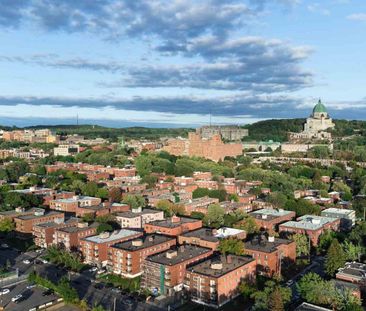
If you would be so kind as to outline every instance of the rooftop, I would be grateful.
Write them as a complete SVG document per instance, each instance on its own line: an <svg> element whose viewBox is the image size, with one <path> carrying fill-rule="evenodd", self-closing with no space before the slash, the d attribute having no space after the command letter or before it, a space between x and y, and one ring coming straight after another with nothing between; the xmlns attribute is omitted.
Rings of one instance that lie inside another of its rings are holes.
<svg viewBox="0 0 366 311"><path fill-rule="evenodd" d="M150 256L146 260L164 265L170 265L168 266L179 264L204 254L212 252L212 250L210 249L197 246L189 245L182 246L178 247Z"/></svg>
<svg viewBox="0 0 366 311"><path fill-rule="evenodd" d="M99 224L95 222L91 224L91 225L83 227L74 226L62 228L58 229L58 231L67 232L65 233L70 233L81 232L87 230L91 228L95 228L98 227Z"/></svg>
<svg viewBox="0 0 366 311"><path fill-rule="evenodd" d="M116 248L130 251L134 251L139 250L164 243L168 241L175 240L175 238L170 237L162 235L152 234L151 234L146 235L146 236L132 240L127 241L119 243L113 245L113 248ZM141 243L135 243L138 242L141 241Z"/></svg>
<svg viewBox="0 0 366 311"><path fill-rule="evenodd" d="M328 213L342 215L349 215L355 213L355 211L350 209L334 208L328 208L324 210L323 209L322 213Z"/></svg>
<svg viewBox="0 0 366 311"><path fill-rule="evenodd" d="M187 232L182 234L182 236L189 237L196 237L202 240L208 241L211 242L219 242L219 241L218 237L214 236L212 229L208 228L200 228L195 230Z"/></svg>
<svg viewBox="0 0 366 311"><path fill-rule="evenodd" d="M78 222L78 219L72 217L66 221L59 223L55 222L51 222L41 223L36 225L37 227L48 228L57 227L61 225L64 225L76 223Z"/></svg>
<svg viewBox="0 0 366 311"><path fill-rule="evenodd" d="M264 219L271 220L280 217L289 215L294 213L293 211L289 211L281 209L269 209L265 208L263 209L259 209L248 214L257 219Z"/></svg>
<svg viewBox="0 0 366 311"><path fill-rule="evenodd" d="M64 216L65 215L61 212L54 211L51 211L47 212L38 214L26 215L16 217L16 219L26 220L35 219L39 218L52 216L55 215L60 215Z"/></svg>
<svg viewBox="0 0 366 311"><path fill-rule="evenodd" d="M83 238L83 240L90 242L97 243L95 244L103 243L114 242L113 241L125 238L132 237L140 232L132 230L126 229L122 229L109 233L101 233L101 234ZM105 234L105 238L104 236L103 234Z"/></svg>
<svg viewBox="0 0 366 311"><path fill-rule="evenodd" d="M254 237L251 241L245 243L245 249L259 251L269 253L276 251L278 246L281 245L285 244L287 245L293 243L293 241L279 238L271 237L267 239L265 236L261 235L261 236Z"/></svg>
<svg viewBox="0 0 366 311"><path fill-rule="evenodd" d="M251 262L256 260L248 256L243 256L229 255L227 256L223 255L216 255L190 267L186 269L188 271L208 276L215 277L220 277L230 272ZM215 264L218 264L217 268L213 268ZM220 263L222 265L220 268Z"/></svg>
<svg viewBox="0 0 366 311"><path fill-rule="evenodd" d="M172 220L174 216L170 218L165 220L151 222L150 224L161 227L172 228L178 227L182 224L185 223L189 223L200 222L201 220L185 217L176 217L177 221L172 221Z"/></svg>
<svg viewBox="0 0 366 311"><path fill-rule="evenodd" d="M347 275L352 277L356 279L365 279L366 281L366 264L355 262L347 262L344 268L339 269L337 275L339 274L342 275Z"/></svg>
<svg viewBox="0 0 366 311"><path fill-rule="evenodd" d="M296 228L308 230L316 230L320 229L325 225L329 223L333 222L337 220L337 218L321 216L311 215L305 215L303 216L298 218L297 221L289 221L279 225L281 226L279 227L283 226Z"/></svg>
<svg viewBox="0 0 366 311"><path fill-rule="evenodd" d="M116 216L118 217L133 218L144 215L149 214L161 213L163 211L159 210L158 210L146 208L140 212L126 211L128 212L117 213Z"/></svg>
<svg viewBox="0 0 366 311"><path fill-rule="evenodd" d="M306 303L305 302L303 303L294 310L297 311L331 311L331 309L329 309L317 306L312 304Z"/></svg>

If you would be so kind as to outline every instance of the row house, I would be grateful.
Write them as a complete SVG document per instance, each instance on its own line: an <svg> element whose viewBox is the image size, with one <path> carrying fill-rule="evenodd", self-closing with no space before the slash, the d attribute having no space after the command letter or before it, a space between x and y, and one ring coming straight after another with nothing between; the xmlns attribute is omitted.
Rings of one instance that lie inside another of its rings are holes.
<svg viewBox="0 0 366 311"><path fill-rule="evenodd" d="M63 245L67 250L74 249L80 249L80 242L83 238L97 234L97 229L99 224L94 222L90 225L86 222L79 222L72 226L63 227L61 228L57 228L54 233L53 240L53 244L58 245Z"/></svg>
<svg viewBox="0 0 366 311"><path fill-rule="evenodd" d="M133 209L130 211L116 214L116 221L120 224L121 228L143 228L145 224L155 221L164 220L164 212L160 210L151 209L147 208L143 209L139 208L140 209Z"/></svg>
<svg viewBox="0 0 366 311"><path fill-rule="evenodd" d="M54 211L46 212L43 210L41 211L37 211L33 213L35 214L30 215L18 216L14 218L15 226L15 231L22 234L32 234L33 232L33 227L38 224L42 223L53 222L60 223L64 222L64 213Z"/></svg>
<svg viewBox="0 0 366 311"><path fill-rule="evenodd" d="M243 193L245 194L240 193L238 196L238 198L239 202L244 203L251 203L256 199L256 195L247 193L248 194Z"/></svg>
<svg viewBox="0 0 366 311"><path fill-rule="evenodd" d="M195 171L193 174L193 178L196 180L211 180L212 178L213 177L211 172L205 172Z"/></svg>
<svg viewBox="0 0 366 311"><path fill-rule="evenodd" d="M295 218L296 214L294 211L289 211L281 209L259 209L248 214L252 216L257 226L262 229L267 230L271 233L275 232L276 231L279 224L284 222L289 221Z"/></svg>
<svg viewBox="0 0 366 311"><path fill-rule="evenodd" d="M244 281L250 283L254 283L256 275L256 262L253 258L245 256L227 255L215 255L199 263L194 264L188 267L184 281L184 286L192 301L214 308L219 308L231 300L240 295L239 285Z"/></svg>
<svg viewBox="0 0 366 311"><path fill-rule="evenodd" d="M186 185L195 184L195 179L192 177L180 176L176 176L174 179L174 181L175 185L186 186Z"/></svg>
<svg viewBox="0 0 366 311"><path fill-rule="evenodd" d="M54 222L40 223L33 226L33 233L35 245L42 248L47 248L51 245L54 244L54 239L55 231L58 229L65 228L77 225L79 219L75 218L71 218L61 223L58 222Z"/></svg>
<svg viewBox="0 0 366 311"><path fill-rule="evenodd" d="M219 187L218 182L214 180L196 180L195 183L199 188L206 188L210 190L217 190Z"/></svg>
<svg viewBox="0 0 366 311"><path fill-rule="evenodd" d="M188 192L192 193L199 187L195 184L189 184L187 185L175 185L174 187L175 191L182 192Z"/></svg>
<svg viewBox="0 0 366 311"><path fill-rule="evenodd" d="M263 275L270 277L281 274L281 267L290 265L296 261L296 243L293 241L285 239L276 238L272 236L269 236L268 239L263 235L251 239L253 240L245 243L245 253L250 256L256 260L257 268L257 273Z"/></svg>
<svg viewBox="0 0 366 311"><path fill-rule="evenodd" d="M73 199L71 198L75 197L75 192L69 191L59 191L61 192L56 192L50 195L44 196L43 199L43 205L48 206L50 206L50 202L54 200L67 199Z"/></svg>
<svg viewBox="0 0 366 311"><path fill-rule="evenodd" d="M191 215L192 212L199 212L205 214L207 214L209 205L219 203L219 199L215 198L211 198L207 196L180 202L184 207L186 216L187 215Z"/></svg>
<svg viewBox="0 0 366 311"><path fill-rule="evenodd" d="M122 184L120 187L122 192L125 193L129 193L133 194L134 193L139 194L142 192L146 191L147 187L147 184L145 183L141 184L131 183L125 183L127 184Z"/></svg>
<svg viewBox="0 0 366 311"><path fill-rule="evenodd" d="M155 221L144 225L144 230L148 233L158 233L167 235L172 236L176 236L180 235L185 232L191 231L202 227L202 220L195 219L191 218L183 217L172 216L171 218L165 220L159 221Z"/></svg>
<svg viewBox="0 0 366 311"><path fill-rule="evenodd" d="M112 245L109 249L109 269L116 274L120 274L124 277L133 278L142 274L143 264L146 257L162 252L169 249L176 244L176 239L172 237L154 234L151 234L135 239Z"/></svg>
<svg viewBox="0 0 366 311"><path fill-rule="evenodd" d="M104 232L98 235L91 236L84 238L80 239L80 245L82 253L83 254L85 263L100 266L107 266L109 257L108 254L108 250L111 245L139 237L143 235L142 232L126 229L122 229L112 232Z"/></svg>
<svg viewBox="0 0 366 311"><path fill-rule="evenodd" d="M166 295L170 296L182 290L187 266L200 261L208 257L213 254L212 249L204 248L197 246L187 245L183 245L151 256L150 256L145 259L143 268L144 272L142 276L141 287L162 295Z"/></svg>
<svg viewBox="0 0 366 311"><path fill-rule="evenodd" d="M342 230L347 231L352 229L356 222L356 211L351 209L330 208L326 209L321 212L321 216L336 218L340 218L340 225Z"/></svg>
<svg viewBox="0 0 366 311"><path fill-rule="evenodd" d="M302 234L306 234L309 238L313 246L318 246L319 237L325 230L340 231L340 219L338 218L320 216L310 215L305 215L296 219L298 221L289 221L279 225L279 232L286 234L295 234L297 233Z"/></svg>

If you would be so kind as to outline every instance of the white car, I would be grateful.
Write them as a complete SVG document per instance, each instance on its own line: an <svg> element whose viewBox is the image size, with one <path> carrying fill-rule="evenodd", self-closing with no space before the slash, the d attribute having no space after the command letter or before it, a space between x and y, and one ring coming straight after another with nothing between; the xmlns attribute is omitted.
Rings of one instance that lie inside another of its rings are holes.
<svg viewBox="0 0 366 311"><path fill-rule="evenodd" d="M36 287L36 284L29 284L29 286L28 284L26 288L28 289L32 289L32 288Z"/></svg>
<svg viewBox="0 0 366 311"><path fill-rule="evenodd" d="M11 291L7 288L2 289L0 291L0 295L4 295L9 293Z"/></svg>
<svg viewBox="0 0 366 311"><path fill-rule="evenodd" d="M17 295L11 299L13 301L11 302L16 302L22 298L23 297L22 294L19 294Z"/></svg>
<svg viewBox="0 0 366 311"><path fill-rule="evenodd" d="M40 258L40 261L44 264L48 263L48 261L46 259Z"/></svg>
<svg viewBox="0 0 366 311"><path fill-rule="evenodd" d="M8 244L4 243L0 245L2 246L1 247L5 248L9 248Z"/></svg>
<svg viewBox="0 0 366 311"><path fill-rule="evenodd" d="M101 270L97 271L97 274L100 275L106 273L106 270Z"/></svg>
<svg viewBox="0 0 366 311"><path fill-rule="evenodd" d="M89 269L89 272L95 272L99 269L97 267L93 267Z"/></svg>
<svg viewBox="0 0 366 311"><path fill-rule="evenodd" d="M23 259L23 263L28 265L29 264L31 263L29 259L25 259L24 261Z"/></svg>

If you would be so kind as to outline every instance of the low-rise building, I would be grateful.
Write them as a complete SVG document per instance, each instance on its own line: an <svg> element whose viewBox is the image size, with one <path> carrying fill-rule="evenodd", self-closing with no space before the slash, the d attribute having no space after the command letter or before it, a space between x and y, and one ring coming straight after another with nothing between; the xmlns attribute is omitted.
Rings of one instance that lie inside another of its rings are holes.
<svg viewBox="0 0 366 311"><path fill-rule="evenodd" d="M264 275L271 277L274 275L281 275L281 268L285 265L287 265L295 262L296 258L296 243L290 240L277 238L271 236L267 238L263 235L251 239L253 240L245 243L245 252L256 260L258 273Z"/></svg>
<svg viewBox="0 0 366 311"><path fill-rule="evenodd" d="M61 199L51 200L50 203L50 208L55 210L73 213L76 213L78 208L88 207L96 205L98 205L101 203L101 199L99 198L87 196L74 196L71 198Z"/></svg>
<svg viewBox="0 0 366 311"><path fill-rule="evenodd" d="M239 286L244 280L248 282L254 282L256 273L256 262L253 258L249 257L230 255L218 255L191 266L187 269L186 276L184 280L184 285L190 296L193 301L211 307L217 308L222 306L239 295L240 295Z"/></svg>
<svg viewBox="0 0 366 311"><path fill-rule="evenodd" d="M189 201L184 201L180 202L184 207L186 216L187 215L191 215L192 212L199 212L205 214L207 214L209 205L219 203L219 199L215 198L209 198L208 196L204 196L204 197L197 198L188 200Z"/></svg>
<svg viewBox="0 0 366 311"><path fill-rule="evenodd" d="M79 219L75 218L71 218L67 220L67 221L59 223L60 222L54 222L40 223L33 226L33 232L35 245L42 248L46 248L51 245L54 244L54 238L55 230L59 229L73 226L77 224Z"/></svg>
<svg viewBox="0 0 366 311"><path fill-rule="evenodd" d="M20 207L13 210L8 211L4 211L0 212L0 220L7 219L9 219L13 221L14 219L15 218L20 216L33 215L37 212L40 212L38 213L44 212L44 209L40 208L31 208L27 210L24 208L20 208Z"/></svg>
<svg viewBox="0 0 366 311"><path fill-rule="evenodd" d="M103 216L116 213L129 211L130 209L129 205L122 203L114 203L110 204L109 202L104 202L104 203L96 205L88 206L81 206L76 209L76 216L81 217L85 216L86 215L91 215L94 217Z"/></svg>
<svg viewBox="0 0 366 311"><path fill-rule="evenodd" d="M155 293L159 293L162 295L174 295L175 292L180 292L183 288L183 283L186 271L186 267L191 264L198 262L211 255L214 252L210 249L197 246L187 245L183 245L148 257L145 260L143 268L144 272L142 276L141 286Z"/></svg>
<svg viewBox="0 0 366 311"><path fill-rule="evenodd" d="M304 302L296 308L295 311L333 311L330 309L322 307L312 304Z"/></svg>
<svg viewBox="0 0 366 311"><path fill-rule="evenodd" d="M151 234L146 236L116 244L109 247L109 268L116 274L120 274L125 277L132 278L142 274L142 268L145 258L154 254L162 252L169 249L176 244L176 239L173 237L164 236L164 235Z"/></svg>
<svg viewBox="0 0 366 311"><path fill-rule="evenodd" d="M151 209L147 208L143 209L139 208L140 209L133 209L130 211L122 213L118 213L116 216L116 220L121 226L121 228L143 228L145 224L155 221L164 220L164 212L160 210Z"/></svg>
<svg viewBox="0 0 366 311"><path fill-rule="evenodd" d="M224 208L226 214L231 213L237 211L241 211L245 213L248 213L252 211L253 209L253 205L249 203L235 202L227 201L223 201L219 203L222 208Z"/></svg>
<svg viewBox="0 0 366 311"><path fill-rule="evenodd" d="M68 144L64 145L60 145L54 148L53 152L55 156L68 156L78 154L80 151L80 146L75 144Z"/></svg>
<svg viewBox="0 0 366 311"><path fill-rule="evenodd" d="M340 225L342 230L349 230L355 225L356 219L356 214L355 210L347 209L333 208L330 208L326 209L321 212L321 216L327 217L338 218L340 219Z"/></svg>
<svg viewBox="0 0 366 311"><path fill-rule="evenodd" d="M296 214L294 211L289 211L281 209L268 209L264 208L266 209L259 209L248 214L253 217L255 222L259 228L273 232L277 230L277 226L281 223L291 220L295 218Z"/></svg>
<svg viewBox="0 0 366 311"><path fill-rule="evenodd" d="M296 219L298 221L289 221L279 225L279 232L286 234L286 233L295 234L295 233L306 234L309 238L314 246L318 246L319 236L326 230L332 230L336 232L340 230L340 219L336 218L320 216L310 215L305 215Z"/></svg>
<svg viewBox="0 0 366 311"><path fill-rule="evenodd" d="M343 268L340 268L336 274L336 279L341 280L352 283L357 284L361 286L365 289L366 285L366 264L358 262L347 262Z"/></svg>
<svg viewBox="0 0 366 311"><path fill-rule="evenodd" d="M84 257L84 261L89 264L92 264L100 266L106 266L108 263L108 250L111 245L139 237L143 235L142 232L126 229L122 229L117 231L111 232L104 232L98 235L91 236L84 238L80 240L80 245L82 253Z"/></svg>
<svg viewBox="0 0 366 311"><path fill-rule="evenodd" d="M146 223L144 226L146 233L158 233L167 235L172 236L177 236L185 232L191 231L202 227L202 220L195 219L191 218L174 216L165 220Z"/></svg>
<svg viewBox="0 0 366 311"><path fill-rule="evenodd" d="M213 250L217 250L221 239L232 237L240 239L246 239L246 232L243 230L232 228L223 227L223 228L218 229L202 228L184 233L178 236L178 244L188 244L197 245L203 247L210 248Z"/></svg>
<svg viewBox="0 0 366 311"><path fill-rule="evenodd" d="M15 231L22 234L32 234L33 232L33 227L38 224L42 223L53 222L60 223L64 222L64 213L54 211L46 212L43 210L39 211L37 211L30 215L18 216L14 218L15 226Z"/></svg>
<svg viewBox="0 0 366 311"><path fill-rule="evenodd" d="M80 239L90 236L95 235L97 231L98 223L93 223L89 226L87 222L80 222L73 226L60 228L56 229L54 235L53 244L58 245L63 245L67 249L80 249Z"/></svg>

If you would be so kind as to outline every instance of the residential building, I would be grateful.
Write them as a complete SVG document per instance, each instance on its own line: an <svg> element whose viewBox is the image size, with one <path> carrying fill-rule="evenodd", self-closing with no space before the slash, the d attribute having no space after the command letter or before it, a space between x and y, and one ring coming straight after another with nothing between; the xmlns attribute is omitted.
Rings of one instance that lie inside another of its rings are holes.
<svg viewBox="0 0 366 311"><path fill-rule="evenodd" d="M340 226L342 230L349 230L355 225L356 219L356 214L355 210L347 209L333 208L330 208L326 209L321 212L321 216L327 217L338 218L340 219Z"/></svg>
<svg viewBox="0 0 366 311"><path fill-rule="evenodd" d="M139 237L143 235L142 232L125 229L122 229L117 231L111 232L104 232L98 235L91 236L84 238L80 239L80 246L84 257L84 261L89 264L92 264L100 266L106 266L108 263L108 250L111 245Z"/></svg>
<svg viewBox="0 0 366 311"><path fill-rule="evenodd" d="M58 244L62 245L67 249L80 249L80 239L97 234L97 228L99 224L94 222L90 225L86 222L79 222L73 226L64 227L56 229L54 235L53 244L58 245Z"/></svg>
<svg viewBox="0 0 366 311"><path fill-rule="evenodd" d="M364 289L366 289L366 264L358 262L347 262L343 268L340 268L336 274L336 279L360 285Z"/></svg>
<svg viewBox="0 0 366 311"><path fill-rule="evenodd" d="M254 238L250 241L245 243L245 252L256 260L257 266L257 273L271 277L274 275L280 275L282 267L286 265L287 266L292 263L296 262L296 243L290 240L277 238L270 236L267 239L263 234Z"/></svg>
<svg viewBox="0 0 366 311"><path fill-rule="evenodd" d="M239 126L232 125L222 126L213 126L209 125L211 126L205 126L196 129L196 133L198 133L201 137L205 139L209 139L216 135L220 135L224 140L229 141L241 141L242 138L249 135L248 130L249 129L244 129Z"/></svg>
<svg viewBox="0 0 366 311"><path fill-rule="evenodd" d="M239 286L244 280L247 282L254 282L256 274L256 261L250 257L230 255L216 255L201 262L188 267L184 281L184 287L188 292L192 301L211 307L217 308L222 306L239 295L240 295Z"/></svg>
<svg viewBox="0 0 366 311"><path fill-rule="evenodd" d="M253 209L253 205L249 203L236 202L228 201L223 201L219 203L222 208L224 208L226 214L231 213L236 211L240 211L246 213L248 213L252 211Z"/></svg>
<svg viewBox="0 0 366 311"><path fill-rule="evenodd" d="M22 234L32 234L33 232L33 227L38 224L43 223L51 222L62 223L64 222L64 213L53 211L47 212L46 213L44 209L40 211L36 211L31 215L18 216L14 218L15 226L15 231Z"/></svg>
<svg viewBox="0 0 366 311"><path fill-rule="evenodd" d="M155 221L164 220L164 212L160 210L151 209L147 208L143 209L139 208L140 209L133 209L130 211L125 212L116 214L116 220L121 226L121 228L143 228L145 224Z"/></svg>
<svg viewBox="0 0 366 311"><path fill-rule="evenodd" d="M141 287L163 295L173 295L183 289L183 283L186 271L186 267L191 264L198 262L211 255L214 252L210 249L197 246L187 245L183 245L148 257L145 260L143 268L144 272L142 276Z"/></svg>
<svg viewBox="0 0 366 311"><path fill-rule="evenodd" d="M183 201L179 203L184 206L185 210L185 214L190 216L192 212L199 212L205 214L207 214L209 205L219 203L219 199L215 198L210 198L207 196L206 196L194 199L187 200L189 201Z"/></svg>
<svg viewBox="0 0 366 311"><path fill-rule="evenodd" d="M15 218L19 216L34 215L36 212L40 213L44 212L44 209L40 208L31 208L27 210L24 208L17 207L16 209L8 211L1 211L0 214L0 220L7 219L5 218L12 220L13 222L14 218Z"/></svg>
<svg viewBox="0 0 366 311"><path fill-rule="evenodd" d="M173 237L155 234L150 234L143 237L115 244L109 247L109 268L116 274L120 274L125 277L132 278L142 274L143 270L142 269L145 258L149 256L169 249L176 244L176 239Z"/></svg>
<svg viewBox="0 0 366 311"><path fill-rule="evenodd" d="M60 145L54 148L53 152L55 156L69 156L77 154L80 152L80 146L75 144L70 144L65 145Z"/></svg>
<svg viewBox="0 0 366 311"><path fill-rule="evenodd" d="M294 211L289 211L281 209L269 209L265 208L263 209L259 209L248 214L253 217L254 220L258 227L262 229L267 230L272 233L276 231L277 231L277 226L281 223L288 221L289 221L295 218L296 214Z"/></svg>
<svg viewBox="0 0 366 311"><path fill-rule="evenodd" d="M332 230L336 232L340 230L340 219L338 218L320 216L310 215L305 215L296 219L298 221L290 221L283 223L279 225L279 233L283 232L285 234L289 234L287 233L293 234L298 233L307 235L314 246L318 246L319 236L326 230Z"/></svg>
<svg viewBox="0 0 366 311"><path fill-rule="evenodd" d="M330 309L322 307L312 304L304 302L296 308L295 311L332 311L332 309Z"/></svg>
<svg viewBox="0 0 366 311"><path fill-rule="evenodd" d="M177 236L185 232L191 231L202 227L202 221L197 219L190 218L174 216L165 220L146 223L144 226L146 233L158 233L167 235L172 236Z"/></svg>
<svg viewBox="0 0 366 311"><path fill-rule="evenodd" d="M77 213L77 209L79 208L88 207L95 205L99 205L101 203L101 199L99 198L87 196L73 196L75 197L65 199L61 199L51 200L50 203L50 209L67 212L73 213Z"/></svg>

